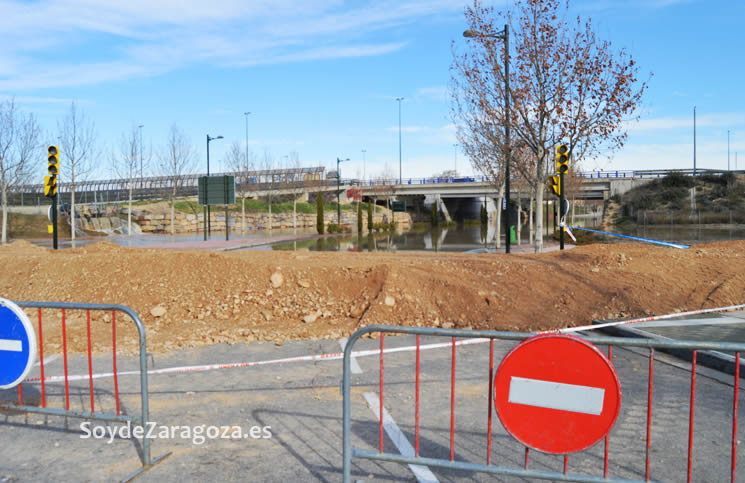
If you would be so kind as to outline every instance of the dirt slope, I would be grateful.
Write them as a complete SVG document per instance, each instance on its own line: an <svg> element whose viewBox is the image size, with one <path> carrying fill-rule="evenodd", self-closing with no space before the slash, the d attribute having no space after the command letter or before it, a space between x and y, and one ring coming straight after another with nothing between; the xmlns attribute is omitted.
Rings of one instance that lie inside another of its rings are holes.
<svg viewBox="0 0 745 483"><path fill-rule="evenodd" d="M20 241L0 248L0 297L22 300L116 303L128 305L140 314L146 325L149 351L157 352L209 344L261 340L282 343L285 339L343 337L363 325L375 323L516 330L534 330L588 324L592 319L657 314L745 302L745 242L716 243L683 250L634 244L593 245L541 255L507 255L279 252L253 251L224 253L126 248L106 243L55 252ZM43 315L45 352L60 351L61 312L44 310ZM86 350L85 313L67 313L68 346L75 352ZM104 351L111 342L111 314L92 313L93 351ZM135 349L135 332L121 315L117 320L118 341L128 349ZM37 312L29 311L36 324Z"/></svg>

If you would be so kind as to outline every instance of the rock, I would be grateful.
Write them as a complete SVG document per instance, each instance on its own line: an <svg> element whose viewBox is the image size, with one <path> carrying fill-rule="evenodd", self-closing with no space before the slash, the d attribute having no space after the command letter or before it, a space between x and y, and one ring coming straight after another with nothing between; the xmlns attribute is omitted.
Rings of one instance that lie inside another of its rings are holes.
<svg viewBox="0 0 745 483"><path fill-rule="evenodd" d="M261 312L266 321L269 321L271 317L271 312L267 311L263 311Z"/></svg>
<svg viewBox="0 0 745 483"><path fill-rule="evenodd" d="M310 283L307 281L302 280L298 280L297 282L298 286L305 288L309 288L310 287Z"/></svg>
<svg viewBox="0 0 745 483"><path fill-rule="evenodd" d="M303 319L302 319L304 323L311 323L315 322L321 315L322 313L320 310L314 313L310 314L309 314L303 317Z"/></svg>
<svg viewBox="0 0 745 483"><path fill-rule="evenodd" d="M590 271L594 273L596 273L600 272L600 271L599 267L592 267Z"/></svg>
<svg viewBox="0 0 745 483"><path fill-rule="evenodd" d="M386 296L384 302L386 306L395 306L396 300L391 296Z"/></svg>
<svg viewBox="0 0 745 483"><path fill-rule="evenodd" d="M452 322L446 322L442 324L442 328L446 329L450 329L454 327L454 323Z"/></svg>
<svg viewBox="0 0 745 483"><path fill-rule="evenodd" d="M357 305L352 307L350 311L350 316L354 318L358 318L362 316L366 308L366 304L360 304L362 305Z"/></svg>
<svg viewBox="0 0 745 483"><path fill-rule="evenodd" d="M161 317L167 313L166 308L161 305L157 305L159 306L154 307L150 310L150 314L154 317Z"/></svg>
<svg viewBox="0 0 745 483"><path fill-rule="evenodd" d="M282 274L278 272L274 272L271 276L270 278L273 288L278 288L283 285L284 279L282 275Z"/></svg>
<svg viewBox="0 0 745 483"><path fill-rule="evenodd" d="M270 296L274 293L273 292L271 289L269 289L265 292L265 296L269 297Z"/></svg>

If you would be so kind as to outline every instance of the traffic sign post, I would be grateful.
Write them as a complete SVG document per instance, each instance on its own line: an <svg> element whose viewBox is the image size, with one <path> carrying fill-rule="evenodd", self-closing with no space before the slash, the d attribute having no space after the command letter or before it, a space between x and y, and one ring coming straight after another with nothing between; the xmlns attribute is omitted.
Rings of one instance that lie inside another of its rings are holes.
<svg viewBox="0 0 745 483"><path fill-rule="evenodd" d="M32 324L24 312L14 303L0 297L0 389L10 389L21 383L29 373L36 358L36 337Z"/></svg>
<svg viewBox="0 0 745 483"><path fill-rule="evenodd" d="M598 348L578 337L564 334L545 334L527 339L511 350L505 357L497 370L494 381L494 402L498 417L509 434L528 447L551 454L566 454L587 449L605 437L614 425L619 414L621 402L621 386L613 365Z"/></svg>

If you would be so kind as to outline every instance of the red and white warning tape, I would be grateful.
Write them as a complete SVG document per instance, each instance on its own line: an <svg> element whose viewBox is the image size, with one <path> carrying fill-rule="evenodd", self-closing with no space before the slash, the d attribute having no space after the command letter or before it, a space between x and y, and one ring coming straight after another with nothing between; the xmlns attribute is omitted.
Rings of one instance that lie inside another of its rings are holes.
<svg viewBox="0 0 745 483"><path fill-rule="evenodd" d="M149 370L147 375L158 375L208 371L224 369L240 368L274 364L334 360L343 359L343 353L328 353L268 360L231 363L173 367L169 368ZM91 375L68 375L67 380L71 381L95 379L113 377L115 373L99 373ZM352 351L352 357L361 357L379 355L380 349ZM462 346L488 342L490 339L480 338L456 341L455 346ZM452 347L452 342L420 345L420 350L428 350L448 347ZM417 350L415 346L407 346L403 347L389 348L383 350L384 354ZM59 382L65 380L65 375L61 376L51 376L43 378L45 382ZM117 376L139 375L141 371L118 371ZM41 377L27 378L24 383L41 383Z"/></svg>
<svg viewBox="0 0 745 483"><path fill-rule="evenodd" d="M568 333L589 330L601 329L601 328L645 322L669 319L674 318L692 315L696 315L708 313L732 311L741 309L745 309L745 304L739 304L726 307L707 309L702 309L685 312L675 313L628 320L619 321L600 324L580 326L550 331L544 331L540 333L553 333L557 332L564 333Z"/></svg>
<svg viewBox="0 0 745 483"><path fill-rule="evenodd" d="M173 367L148 371L148 375L158 375L208 371L226 369L250 367L275 364L317 361L338 360L343 358L343 353L328 353L267 360L190 366ZM718 308L697 310L607 323L574 327L556 330L543 331L539 334L558 333L570 333L636 323L668 319L685 316L745 309L745 304ZM68 381L86 380L113 377L114 372L89 375L71 375L67 377ZM462 346L489 342L489 338L476 338L455 341L455 346ZM353 357L362 357L380 355L380 349L371 349L351 352ZM420 350L427 350L452 347L452 342L420 345ZM403 346L405 347L388 348L383 350L383 354L414 351L417 346ZM44 378L44 382L59 382L65 380L65 376L49 376ZM141 371L118 371L117 376L139 375ZM24 383L41 383L42 377L27 378Z"/></svg>

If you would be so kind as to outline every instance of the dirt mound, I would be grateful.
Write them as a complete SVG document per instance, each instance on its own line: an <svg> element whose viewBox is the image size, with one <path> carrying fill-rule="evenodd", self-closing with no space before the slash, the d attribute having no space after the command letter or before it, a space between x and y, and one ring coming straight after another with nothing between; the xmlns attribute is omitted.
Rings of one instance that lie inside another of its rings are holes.
<svg viewBox="0 0 745 483"><path fill-rule="evenodd" d="M745 302L745 242L723 242L682 250L637 244L587 245L568 251L534 255L411 254L316 252L185 252L121 247L107 243L56 252L18 242L0 249L0 296L11 299L125 304L139 313L147 328L148 350L157 352L209 344L264 340L280 344L287 339L343 337L364 325L376 323L484 329L525 330L549 329L590 323L591 319L657 314ZM87 348L85 313L69 311L66 316L69 349L78 352ZM111 314L92 313L93 349L99 353L111 345ZM43 310L45 352L60 350L61 312ZM133 351L136 347L136 332L117 316L118 343ZM36 324L38 312L28 311Z"/></svg>

